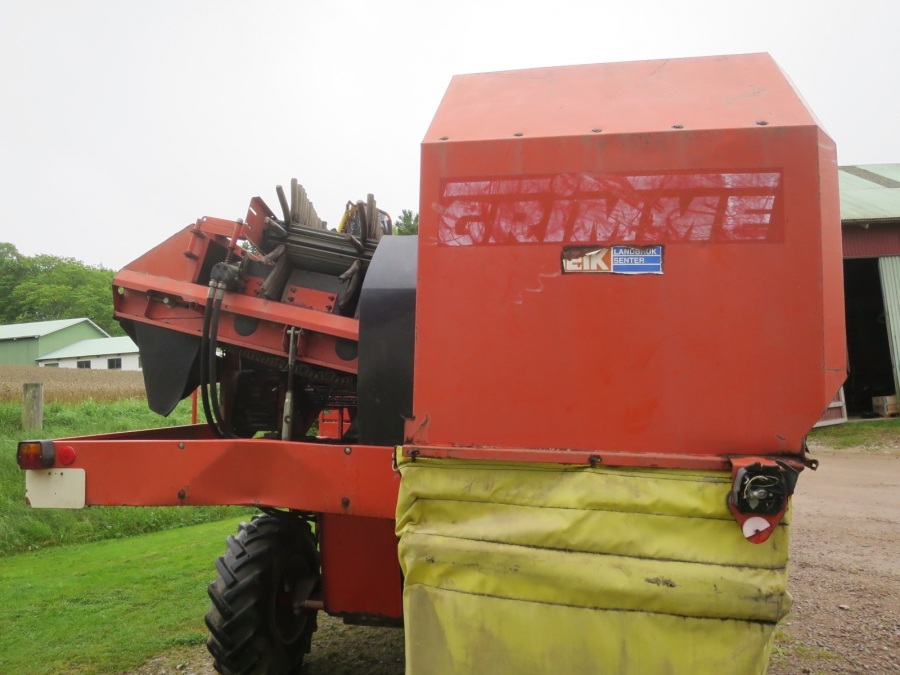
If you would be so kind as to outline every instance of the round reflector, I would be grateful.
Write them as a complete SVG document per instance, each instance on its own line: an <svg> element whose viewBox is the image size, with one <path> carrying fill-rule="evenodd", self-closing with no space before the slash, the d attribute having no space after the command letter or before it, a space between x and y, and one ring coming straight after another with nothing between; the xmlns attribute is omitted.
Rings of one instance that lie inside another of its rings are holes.
<svg viewBox="0 0 900 675"><path fill-rule="evenodd" d="M59 451L58 458L61 463L65 465L69 465L73 463L76 458L74 449L70 446L63 446Z"/></svg>

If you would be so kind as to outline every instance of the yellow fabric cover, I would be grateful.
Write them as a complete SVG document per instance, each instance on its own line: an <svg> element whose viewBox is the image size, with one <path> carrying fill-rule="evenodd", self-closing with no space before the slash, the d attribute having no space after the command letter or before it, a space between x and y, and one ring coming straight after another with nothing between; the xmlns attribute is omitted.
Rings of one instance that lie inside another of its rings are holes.
<svg viewBox="0 0 900 675"><path fill-rule="evenodd" d="M582 673L693 675L762 675L766 671L775 623L789 611L791 599L786 590L789 517L762 546L747 542L724 503L732 479L728 473L655 469L593 468L580 466L399 458L402 477L397 513L400 563L405 577L404 599L407 675Z"/></svg>

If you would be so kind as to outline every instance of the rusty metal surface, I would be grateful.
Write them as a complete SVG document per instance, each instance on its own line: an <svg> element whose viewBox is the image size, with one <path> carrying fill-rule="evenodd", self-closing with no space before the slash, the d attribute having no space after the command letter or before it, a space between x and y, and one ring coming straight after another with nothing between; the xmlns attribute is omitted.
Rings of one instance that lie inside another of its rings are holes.
<svg viewBox="0 0 900 675"><path fill-rule="evenodd" d="M403 445L401 451L403 456L413 458L451 459L551 463L574 465L621 467L673 468L707 471L730 471L735 461L740 461L743 456L723 454L719 455L699 454L681 454L657 452L622 452L608 451L598 452L582 451L559 448L545 448L541 449L519 448L459 447L427 445ZM787 463L799 471L804 467L802 453L786 459Z"/></svg>
<svg viewBox="0 0 900 675"><path fill-rule="evenodd" d="M802 441L845 378L841 242L836 149L768 55L737 56L548 69L455 77L423 142L416 357L413 444L425 447L565 448L573 451L718 456L749 454L798 455ZM663 245L663 274L561 274L562 249L566 246Z"/></svg>

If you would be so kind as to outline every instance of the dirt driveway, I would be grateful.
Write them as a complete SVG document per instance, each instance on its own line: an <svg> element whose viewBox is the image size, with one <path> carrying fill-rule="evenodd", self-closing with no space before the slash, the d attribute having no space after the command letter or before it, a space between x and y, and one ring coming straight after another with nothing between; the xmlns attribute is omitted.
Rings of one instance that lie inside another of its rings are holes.
<svg viewBox="0 0 900 675"><path fill-rule="evenodd" d="M795 497L789 588L794 598L793 610L778 629L776 648L769 671L770 675L801 675L823 673L870 673L900 674L900 450L832 450L813 448L813 455L822 460L819 471L803 473ZM344 626L340 621L323 616L303 673L310 675L402 675L404 671L403 633L399 630ZM178 673L214 675L204 647L176 651L150 661L134 675L168 675Z"/></svg>
<svg viewBox="0 0 900 675"><path fill-rule="evenodd" d="M794 597L793 610L779 630L778 646L769 670L771 675L830 673L900 673L900 454L896 449L868 451L814 449L812 454L821 460L819 471L802 474L795 497L789 589Z"/></svg>

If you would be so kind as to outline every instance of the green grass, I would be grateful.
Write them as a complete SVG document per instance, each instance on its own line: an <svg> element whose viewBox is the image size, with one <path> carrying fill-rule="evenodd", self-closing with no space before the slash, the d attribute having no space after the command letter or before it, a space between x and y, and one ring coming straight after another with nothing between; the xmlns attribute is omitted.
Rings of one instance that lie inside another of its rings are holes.
<svg viewBox="0 0 900 675"><path fill-rule="evenodd" d="M190 422L190 401L182 401L169 418L160 417L148 409L145 400L132 399L109 403L86 402L74 405L51 403L44 407L44 430L36 434L22 432L21 427L21 409L19 404L7 403L0 404L0 557L51 546L126 537L138 534L215 521L254 512L245 508L233 507L95 507L77 510L32 509L25 504L24 474L15 463L16 443L28 437L56 438L183 424Z"/></svg>
<svg viewBox="0 0 900 675"><path fill-rule="evenodd" d="M62 547L0 559L0 673L7 675L49 675L53 674L92 675L127 672L156 655L182 645L201 645L207 636L202 617L210 604L204 589L215 574L213 560L224 551L224 538L235 531L238 520L224 521L126 539Z"/></svg>
<svg viewBox="0 0 900 675"><path fill-rule="evenodd" d="M861 446L874 449L883 447L887 445L897 445L900 440L900 418L883 420L856 422L830 426L811 430L809 440L837 449Z"/></svg>

